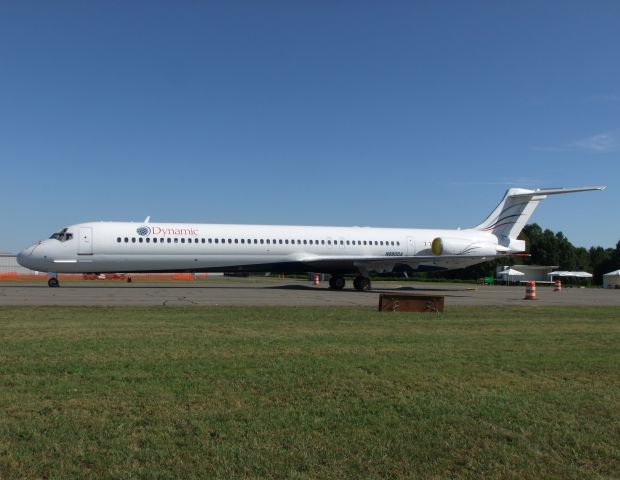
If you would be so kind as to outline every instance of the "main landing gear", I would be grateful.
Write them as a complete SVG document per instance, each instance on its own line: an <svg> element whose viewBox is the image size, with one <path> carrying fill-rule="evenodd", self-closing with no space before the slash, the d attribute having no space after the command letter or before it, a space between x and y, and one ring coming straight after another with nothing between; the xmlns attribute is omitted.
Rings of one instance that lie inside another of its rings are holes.
<svg viewBox="0 0 620 480"><path fill-rule="evenodd" d="M365 291L370 290L371 286L371 283L369 278L360 275L356 277L355 278L353 282L354 288L359 291Z"/></svg>
<svg viewBox="0 0 620 480"><path fill-rule="evenodd" d="M55 277L50 277L48 281L48 286L51 287L57 287L61 286L59 284L58 278L54 276Z"/></svg>
<svg viewBox="0 0 620 480"><path fill-rule="evenodd" d="M371 287L371 283L369 278L359 275L354 278L353 284L354 288L358 291L368 291ZM341 275L332 275L329 281L329 285L331 289L336 290L342 290L345 285L345 278Z"/></svg>
<svg viewBox="0 0 620 480"><path fill-rule="evenodd" d="M343 276L339 275L332 275L329 281L329 283L330 289L337 290L341 290L344 288L345 284L345 280Z"/></svg>

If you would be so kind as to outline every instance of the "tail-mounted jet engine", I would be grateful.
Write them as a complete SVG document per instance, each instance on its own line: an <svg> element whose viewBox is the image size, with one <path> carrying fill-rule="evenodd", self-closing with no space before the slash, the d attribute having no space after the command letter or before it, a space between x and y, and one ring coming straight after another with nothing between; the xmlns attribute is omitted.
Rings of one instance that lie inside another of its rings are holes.
<svg viewBox="0 0 620 480"><path fill-rule="evenodd" d="M437 256L446 255L465 255L488 256L495 256L498 252L497 245L485 242L476 241L464 238L437 237L432 242L431 250L433 254Z"/></svg>

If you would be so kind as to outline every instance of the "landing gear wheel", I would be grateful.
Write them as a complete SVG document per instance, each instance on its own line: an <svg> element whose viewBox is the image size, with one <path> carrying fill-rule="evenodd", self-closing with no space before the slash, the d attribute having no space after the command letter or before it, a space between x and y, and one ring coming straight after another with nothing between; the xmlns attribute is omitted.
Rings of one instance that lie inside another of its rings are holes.
<svg viewBox="0 0 620 480"><path fill-rule="evenodd" d="M369 279L365 277L361 276L356 276L353 282L353 284L355 289L359 291L365 291L370 289L371 287L371 283Z"/></svg>
<svg viewBox="0 0 620 480"><path fill-rule="evenodd" d="M332 276L329 281L330 288L336 290L341 290L343 289L345 285L345 281L344 277L337 275L336 276Z"/></svg>
<svg viewBox="0 0 620 480"><path fill-rule="evenodd" d="M57 278L55 277L53 277L48 280L48 286L51 287L59 287L59 282Z"/></svg>

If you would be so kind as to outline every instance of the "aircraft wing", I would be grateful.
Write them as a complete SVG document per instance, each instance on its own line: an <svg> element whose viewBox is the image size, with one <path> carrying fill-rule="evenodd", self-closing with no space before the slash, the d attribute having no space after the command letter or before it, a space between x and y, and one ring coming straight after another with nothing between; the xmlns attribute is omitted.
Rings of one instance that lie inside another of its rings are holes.
<svg viewBox="0 0 620 480"><path fill-rule="evenodd" d="M415 269L421 266L440 269L465 267L471 264L486 260L491 260L497 257L492 255L443 255L439 256L431 255L401 256L378 256L374 257L364 256L313 256L300 257L298 261L308 266L311 272L314 267L317 271L326 270L355 270L384 273L393 271L395 266L400 265L405 265Z"/></svg>

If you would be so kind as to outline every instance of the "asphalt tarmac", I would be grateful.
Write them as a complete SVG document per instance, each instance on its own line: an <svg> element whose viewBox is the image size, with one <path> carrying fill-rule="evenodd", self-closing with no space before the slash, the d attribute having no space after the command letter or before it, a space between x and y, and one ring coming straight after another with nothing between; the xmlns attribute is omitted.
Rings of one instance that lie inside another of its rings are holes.
<svg viewBox="0 0 620 480"><path fill-rule="evenodd" d="M560 292L555 292L552 287L538 287L536 300L524 300L525 286L487 286L463 284L396 282L373 282L373 290L366 292L358 292L349 287L339 291L328 290L326 281L319 286L313 286L311 282L299 280L278 280L258 277L245 279L219 279L196 282L170 282L164 283L142 282L124 283L102 280L75 282L63 282L59 288L49 288L46 283L16 283L0 282L0 305L119 306L164 306L187 305L258 306L369 306L377 307L380 293L406 293L444 295L446 306L473 305L547 306L620 306L620 290L596 288L565 288Z"/></svg>

